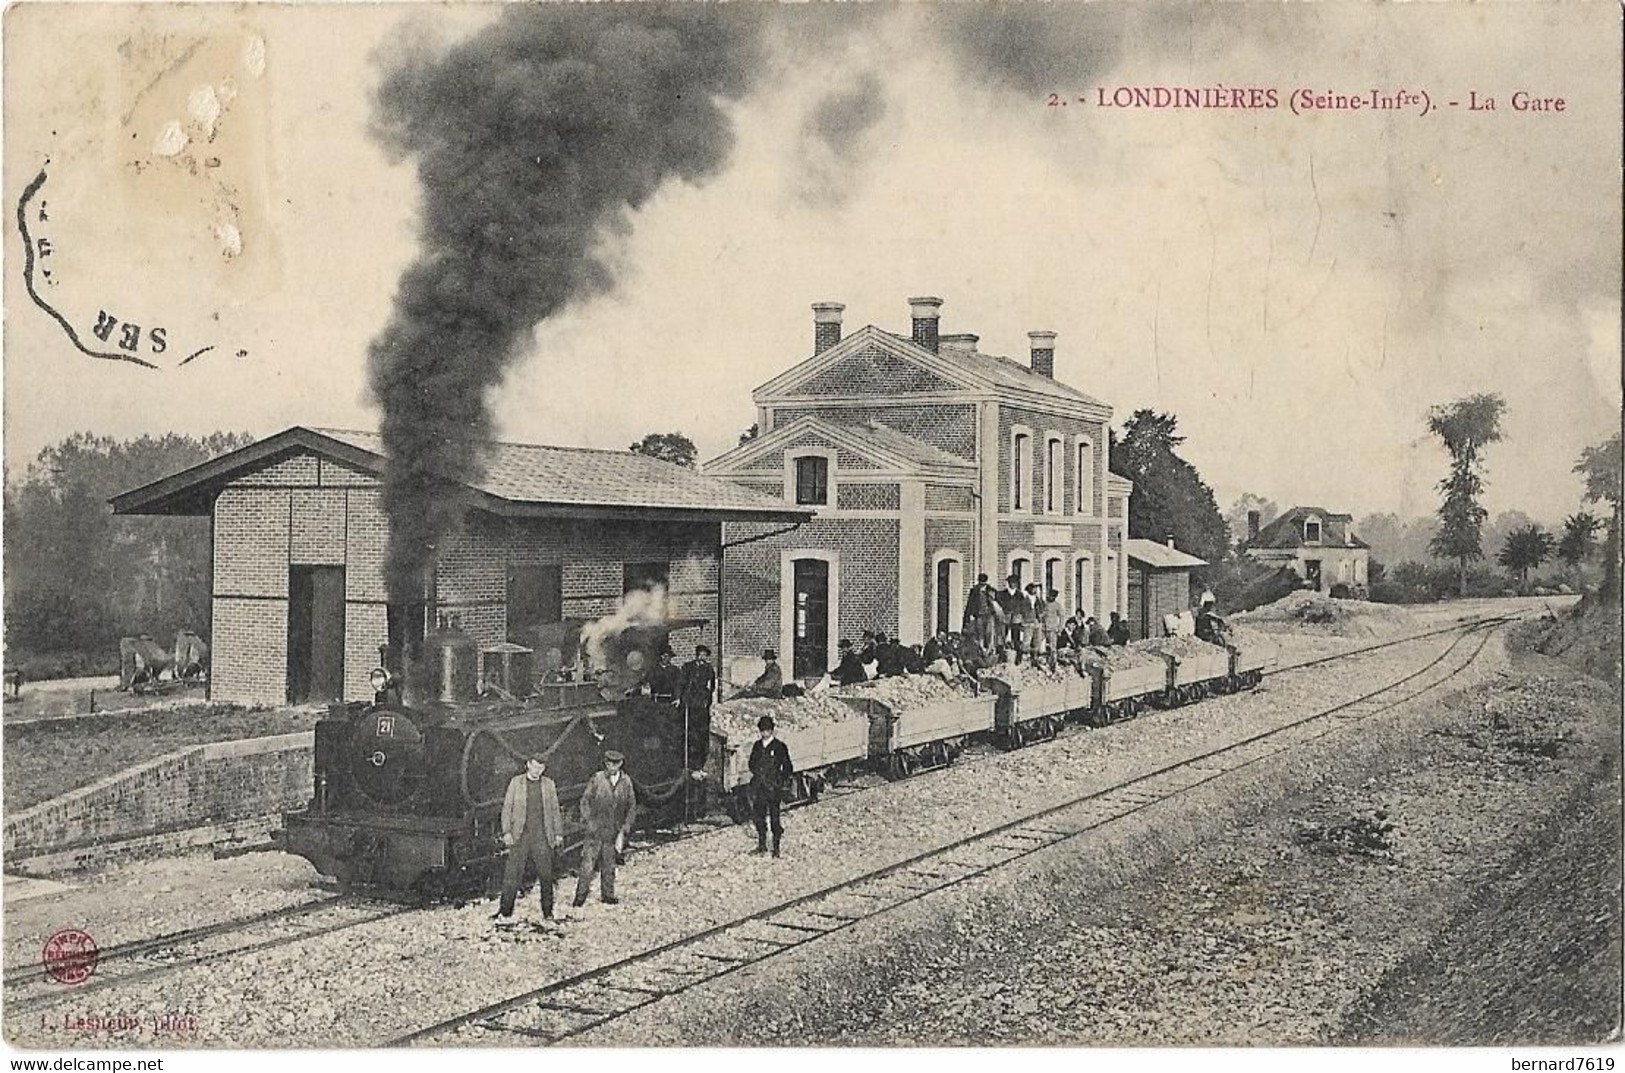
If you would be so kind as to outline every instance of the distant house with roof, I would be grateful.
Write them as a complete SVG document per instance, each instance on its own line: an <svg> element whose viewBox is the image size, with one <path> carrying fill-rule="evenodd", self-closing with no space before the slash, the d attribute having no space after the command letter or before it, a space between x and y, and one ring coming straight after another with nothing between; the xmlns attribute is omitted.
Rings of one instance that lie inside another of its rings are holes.
<svg viewBox="0 0 1625 1073"><path fill-rule="evenodd" d="M977 335L940 333L941 299L911 298L912 330L903 336L870 325L843 337L841 304L814 304L813 352L753 391L759 435L706 464L704 470L792 507L817 509L817 518L791 532L729 522L724 616L730 652L776 648L791 674L810 677L834 665L838 639L873 629L915 644L938 630L959 630L965 594L979 572L998 582L1011 572L1059 592L1065 607L1099 615L1125 606L1128 481L1107 471L1109 405L1055 378L1055 332L1029 332L1030 356L1024 363L982 352Z"/></svg>
<svg viewBox="0 0 1625 1073"><path fill-rule="evenodd" d="M1364 587L1368 582L1370 547L1355 535L1352 515L1333 513L1320 507L1294 507L1261 528L1257 511L1249 512L1249 534L1242 547L1243 553L1261 564L1292 569L1312 589L1325 592L1335 584Z"/></svg>
<svg viewBox="0 0 1625 1073"><path fill-rule="evenodd" d="M467 506L463 527L439 553L422 602L390 603L383 572L388 529L379 496L386 458L381 436L366 432L296 427L114 498L119 515L203 515L211 518L211 698L250 704L372 698L368 674L379 665L379 646L407 644L444 615L484 646L511 640L534 648L539 630L553 623L596 618L615 610L626 591L660 584L667 587L672 615L689 623L670 640L683 659L702 641L716 649L723 522L793 523L811 518L811 511L657 459L625 452L507 443L492 444L484 477L455 487Z"/></svg>

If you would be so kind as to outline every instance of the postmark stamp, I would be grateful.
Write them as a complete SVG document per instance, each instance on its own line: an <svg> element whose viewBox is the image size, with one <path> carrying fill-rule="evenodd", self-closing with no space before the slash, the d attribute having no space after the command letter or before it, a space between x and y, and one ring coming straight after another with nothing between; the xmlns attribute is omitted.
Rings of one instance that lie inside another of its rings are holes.
<svg viewBox="0 0 1625 1073"><path fill-rule="evenodd" d="M85 983L94 975L99 958L99 948L91 935L82 929L66 928L53 933L46 941L41 954L42 965L51 979L68 986L75 986Z"/></svg>

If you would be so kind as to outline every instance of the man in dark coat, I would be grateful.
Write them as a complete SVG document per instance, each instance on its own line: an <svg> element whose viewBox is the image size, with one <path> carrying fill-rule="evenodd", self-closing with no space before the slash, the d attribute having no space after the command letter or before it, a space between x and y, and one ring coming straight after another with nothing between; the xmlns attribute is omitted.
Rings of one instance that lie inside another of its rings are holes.
<svg viewBox="0 0 1625 1073"><path fill-rule="evenodd" d="M607 904L617 904L614 888L617 855L622 850L636 814L635 790L630 776L623 771L624 755L611 749L604 754L604 768L591 776L580 802L580 816L586 829L578 880L573 904L577 907L585 905L594 873L601 873L601 900Z"/></svg>
<svg viewBox="0 0 1625 1073"><path fill-rule="evenodd" d="M996 627L999 611L995 593L990 585L986 574L979 574L976 583L968 594L964 613L963 632L973 636L983 648L991 651L999 642L996 632Z"/></svg>
<svg viewBox="0 0 1625 1073"><path fill-rule="evenodd" d="M908 651L898 639L887 639L885 634L878 634L877 639L877 648L876 657L878 664L876 677L894 677L905 673L905 667Z"/></svg>
<svg viewBox="0 0 1625 1073"><path fill-rule="evenodd" d="M509 919L513 915L519 886L528 867L533 864L537 873L541 908L545 919L553 920L555 885L554 855L563 844L562 815L554 782L545 775L546 765L544 756L534 755L527 760L525 771L512 777L506 791L501 816L502 839L507 851L502 893L496 919Z"/></svg>
<svg viewBox="0 0 1625 1073"><path fill-rule="evenodd" d="M717 675L711 660L711 649L702 644L695 647L695 658L683 666L679 694L679 701L688 730L688 758L687 765L690 770L701 770L704 766L708 750L712 703L716 694Z"/></svg>
<svg viewBox="0 0 1625 1073"><path fill-rule="evenodd" d="M830 672L837 685L850 685L867 681L867 676L858 653L854 650L850 640L842 639L838 645L839 658L837 666Z"/></svg>
<svg viewBox="0 0 1625 1073"><path fill-rule="evenodd" d="M753 854L767 853L767 835L770 827L772 834L772 857L779 858L783 831L780 815L781 795L794 773L787 745L774 736L775 722L770 716L762 716L758 722L760 738L753 746L749 761L752 779L750 784L754 823L758 836L758 844Z"/></svg>
<svg viewBox="0 0 1625 1073"><path fill-rule="evenodd" d="M763 653L764 670L748 687L735 696L748 697L760 697L772 699L781 699L784 685L782 670L777 662L777 653L772 649L765 649Z"/></svg>
<svg viewBox="0 0 1625 1073"><path fill-rule="evenodd" d="M1107 631L1109 639L1112 645L1123 646L1128 644L1130 637L1129 627L1127 623L1118 612L1114 611L1110 613L1110 624Z"/></svg>
<svg viewBox="0 0 1625 1073"><path fill-rule="evenodd" d="M682 682L682 671L672 664L674 654L671 648L663 646L658 654L656 667L650 672L648 680L649 693L653 699L665 703L677 705Z"/></svg>

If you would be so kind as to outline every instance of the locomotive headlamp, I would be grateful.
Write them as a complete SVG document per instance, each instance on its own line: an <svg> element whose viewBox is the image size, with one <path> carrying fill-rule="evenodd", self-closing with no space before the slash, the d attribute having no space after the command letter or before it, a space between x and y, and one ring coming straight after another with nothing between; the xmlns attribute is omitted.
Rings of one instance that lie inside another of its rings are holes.
<svg viewBox="0 0 1625 1073"><path fill-rule="evenodd" d="M369 677L370 684L376 692L384 690L390 681L390 677L387 671L382 668L377 668L372 671Z"/></svg>

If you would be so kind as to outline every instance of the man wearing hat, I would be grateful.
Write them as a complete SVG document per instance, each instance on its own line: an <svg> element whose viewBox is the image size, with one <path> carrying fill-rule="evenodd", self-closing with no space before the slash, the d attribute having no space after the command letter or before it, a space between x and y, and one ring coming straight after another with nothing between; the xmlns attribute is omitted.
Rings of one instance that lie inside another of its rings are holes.
<svg viewBox="0 0 1625 1073"><path fill-rule="evenodd" d="M624 755L616 750L605 751L603 769L591 776L580 802L580 815L586 830L577 885L573 905L579 908L586 903L594 873L601 873L601 900L607 904L617 904L614 887L617 856L631 828L636 812L635 792L631 778L623 771Z"/></svg>
<svg viewBox="0 0 1625 1073"><path fill-rule="evenodd" d="M553 920L555 885L554 854L563 844L562 816L554 782L546 776L546 759L539 753L527 759L524 771L514 776L506 790L501 816L502 837L507 853L500 907L496 917L502 919L512 918L519 886L528 866L535 865L544 919Z"/></svg>
<svg viewBox="0 0 1625 1073"><path fill-rule="evenodd" d="M753 746L748 765L752 774L751 789L754 822L758 836L758 844L754 854L767 853L767 836L770 825L773 837L772 857L779 858L783 830L780 817L780 800L783 789L790 781L793 771L787 745L775 737L775 721L769 716L762 716L758 722L760 738Z"/></svg>

